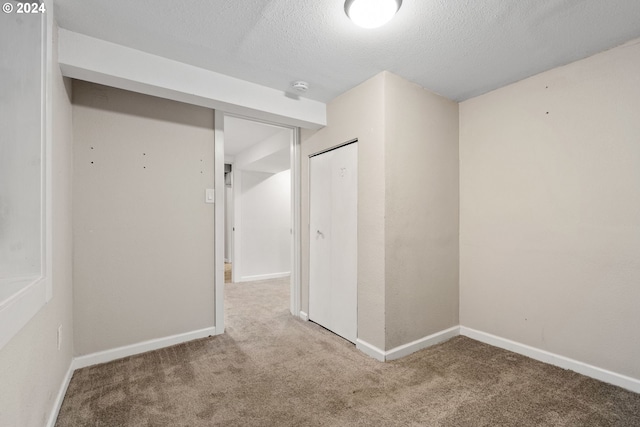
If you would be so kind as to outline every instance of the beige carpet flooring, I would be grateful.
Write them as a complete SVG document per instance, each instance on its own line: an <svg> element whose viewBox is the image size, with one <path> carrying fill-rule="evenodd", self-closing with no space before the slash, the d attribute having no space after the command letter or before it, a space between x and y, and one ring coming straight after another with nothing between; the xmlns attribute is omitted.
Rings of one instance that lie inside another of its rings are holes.
<svg viewBox="0 0 640 427"><path fill-rule="evenodd" d="M224 277L225 283L230 283L232 278L232 264L230 263L225 263L224 266Z"/></svg>
<svg viewBox="0 0 640 427"><path fill-rule="evenodd" d="M311 322L299 321L288 313L288 286L286 280L279 279L269 281L226 285L227 331L225 335L208 338L76 371L71 382L56 425L60 427L81 426L468 426L640 426L640 395L462 337L458 337L394 362L380 363L357 351L354 346Z"/></svg>

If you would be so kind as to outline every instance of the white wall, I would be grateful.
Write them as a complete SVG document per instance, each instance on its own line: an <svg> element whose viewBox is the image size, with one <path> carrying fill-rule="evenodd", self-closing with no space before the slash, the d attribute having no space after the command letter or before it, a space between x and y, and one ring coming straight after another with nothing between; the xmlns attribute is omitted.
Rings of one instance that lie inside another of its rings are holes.
<svg viewBox="0 0 640 427"><path fill-rule="evenodd" d="M288 128L281 128L283 129L270 137L242 151L234 156L234 168L239 169L276 173L290 168L289 153L292 137L292 130ZM275 155L277 159L275 162L270 161Z"/></svg>
<svg viewBox="0 0 640 427"><path fill-rule="evenodd" d="M72 202L71 198L72 172L72 117L70 96L71 82L63 80L57 65L56 40L48 45L54 49L52 70L53 120L52 186L53 194L53 298L29 323L0 350L0 426L41 427L46 424L54 409L57 396L71 362L73 347L72 300L72 237L71 216ZM57 328L62 325L63 334L61 349L57 350ZM47 1L48 14L54 9Z"/></svg>
<svg viewBox="0 0 640 427"><path fill-rule="evenodd" d="M462 103L460 107L461 216L460 255L461 324L479 330L635 378L640 378L640 341L637 329L640 322L640 58L640 41L636 41L563 67L555 69Z"/></svg>
<svg viewBox="0 0 640 427"><path fill-rule="evenodd" d="M74 311L76 355L84 355L150 340L214 327L214 204L204 204L205 188L214 188L214 112L208 109L74 80Z"/></svg>
<svg viewBox="0 0 640 427"><path fill-rule="evenodd" d="M233 186L225 186L225 262L232 262L233 254L232 242L233 238Z"/></svg>
<svg viewBox="0 0 640 427"><path fill-rule="evenodd" d="M235 235L240 245L240 257L237 261L239 269L239 277L235 281L255 280L264 278L288 275L291 270L291 190L290 171L288 170L275 174L251 171L237 170L235 174L235 194L237 198L236 206L239 222L235 224L236 231Z"/></svg>

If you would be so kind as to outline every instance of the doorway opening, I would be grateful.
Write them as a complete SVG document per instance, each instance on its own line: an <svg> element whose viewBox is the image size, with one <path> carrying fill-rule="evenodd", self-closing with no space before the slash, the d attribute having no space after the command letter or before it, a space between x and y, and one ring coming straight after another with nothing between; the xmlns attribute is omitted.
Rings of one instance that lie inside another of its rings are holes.
<svg viewBox="0 0 640 427"><path fill-rule="evenodd" d="M232 256L231 252L232 250L231 241L233 230L233 196L232 173L232 164L224 163L225 198L224 227L225 233L224 256L224 283L232 283Z"/></svg>
<svg viewBox="0 0 640 427"><path fill-rule="evenodd" d="M216 239L220 249L216 256L216 333L222 333L218 325L224 326L224 284L232 291L234 286L249 285L258 286L278 283L286 288L289 310L294 316L299 314L299 254L300 250L299 173L299 128L257 120L216 111L216 165L221 173L216 176L216 192L224 193L223 206L216 209L216 221L223 226L216 228L216 232L225 235L223 244Z"/></svg>

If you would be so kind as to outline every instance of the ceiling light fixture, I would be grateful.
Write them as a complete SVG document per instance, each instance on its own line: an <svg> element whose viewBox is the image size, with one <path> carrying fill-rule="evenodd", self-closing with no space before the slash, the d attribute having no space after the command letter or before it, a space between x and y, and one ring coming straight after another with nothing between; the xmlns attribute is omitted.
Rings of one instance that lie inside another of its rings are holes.
<svg viewBox="0 0 640 427"><path fill-rule="evenodd" d="M397 12L402 4L402 0L346 0L345 5L345 11L348 17L357 25L364 28L376 28L385 24L391 20Z"/></svg>

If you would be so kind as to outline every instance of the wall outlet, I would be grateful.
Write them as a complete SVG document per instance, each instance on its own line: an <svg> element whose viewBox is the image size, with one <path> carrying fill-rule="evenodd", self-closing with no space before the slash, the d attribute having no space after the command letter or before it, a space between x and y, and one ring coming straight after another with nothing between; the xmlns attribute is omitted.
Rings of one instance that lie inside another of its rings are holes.
<svg viewBox="0 0 640 427"><path fill-rule="evenodd" d="M59 350L61 349L62 339L62 327L61 323L58 327L57 334L57 349Z"/></svg>

